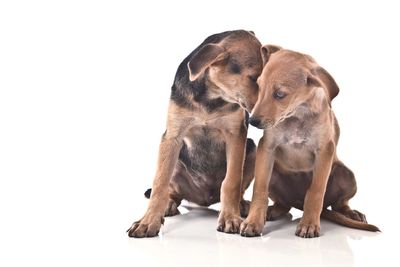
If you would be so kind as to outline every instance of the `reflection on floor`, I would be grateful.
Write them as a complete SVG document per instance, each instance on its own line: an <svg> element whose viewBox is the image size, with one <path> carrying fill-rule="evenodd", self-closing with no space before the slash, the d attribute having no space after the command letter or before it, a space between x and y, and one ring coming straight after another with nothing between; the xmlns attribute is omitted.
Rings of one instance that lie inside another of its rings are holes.
<svg viewBox="0 0 400 267"><path fill-rule="evenodd" d="M374 233L346 228L327 221L321 221L322 236L320 238L304 239L295 236L294 232L300 216L289 215L278 221L268 222L261 237L247 238L236 235L220 233L215 230L218 214L217 210L206 208L179 207L183 214L167 218L159 237L140 239L129 239L129 245L134 248L136 256L146 262L145 266L178 266L182 265L193 266L237 266L241 265L252 266L306 266L356 266L363 266L364 262L373 264L373 261L365 261L369 254L361 258L357 253L356 258L352 247L356 247L364 254L374 248L363 246L364 240L379 238L380 233ZM297 212L292 210L293 215ZM372 242L365 242L366 245Z"/></svg>

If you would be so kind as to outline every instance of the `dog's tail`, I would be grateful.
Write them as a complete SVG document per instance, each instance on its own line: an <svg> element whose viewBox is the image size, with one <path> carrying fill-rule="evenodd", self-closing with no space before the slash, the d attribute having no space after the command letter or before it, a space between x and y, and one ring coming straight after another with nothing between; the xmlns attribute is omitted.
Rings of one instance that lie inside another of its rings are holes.
<svg viewBox="0 0 400 267"><path fill-rule="evenodd" d="M354 220L350 218L349 218L342 214L336 211L325 209L321 212L321 217L341 225L352 228L375 232L380 232L380 229L374 225Z"/></svg>
<svg viewBox="0 0 400 267"><path fill-rule="evenodd" d="M151 188L150 188L146 190L144 194L144 195L148 200L150 198L152 190Z"/></svg>

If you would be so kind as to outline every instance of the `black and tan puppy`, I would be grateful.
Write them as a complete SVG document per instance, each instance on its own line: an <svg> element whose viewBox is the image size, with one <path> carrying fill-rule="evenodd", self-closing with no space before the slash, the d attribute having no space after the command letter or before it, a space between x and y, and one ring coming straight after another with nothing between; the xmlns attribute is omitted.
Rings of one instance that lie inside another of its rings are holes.
<svg viewBox="0 0 400 267"><path fill-rule="evenodd" d="M253 177L255 157L255 146L252 140L247 140L247 114L245 110L251 111L257 99L258 89L256 81L262 70L261 45L252 32L237 30L211 35L180 64L172 87L167 120L167 128L162 137L159 150L157 171L153 183L149 206L143 218L133 224L128 231L129 237L149 237L157 235L165 216L178 214L177 208L183 198L206 207L221 200L221 210L218 221L218 231L237 233L241 224L240 203L242 207L242 213L246 213L246 203L242 198L243 192L249 185Z"/></svg>
<svg viewBox="0 0 400 267"><path fill-rule="evenodd" d="M316 237L320 235L320 216L324 217L343 225L350 227L372 231L378 231L378 227L368 224L363 214L349 207L348 202L356 193L356 183L353 173L336 157L336 148L339 137L339 127L331 106L331 101L339 92L339 88L329 73L315 62L310 56L273 46L264 46L262 50L264 62L268 60L258 81L259 87L259 97L249 123L264 130L264 134L258 145L256 162L254 191L249 214L246 220L241 224L241 234L245 236L259 235L262 231L266 218L273 219L287 213L292 206L305 211L297 227L296 235L303 237ZM267 210L268 188L270 198L274 201L274 205ZM333 210L327 210L330 205Z"/></svg>

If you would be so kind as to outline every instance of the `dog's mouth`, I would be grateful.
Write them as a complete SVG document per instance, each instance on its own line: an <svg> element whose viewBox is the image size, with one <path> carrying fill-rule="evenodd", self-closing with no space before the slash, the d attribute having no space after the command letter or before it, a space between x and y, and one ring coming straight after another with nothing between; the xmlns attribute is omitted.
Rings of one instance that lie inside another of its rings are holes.
<svg viewBox="0 0 400 267"><path fill-rule="evenodd" d="M274 126L274 122L272 120L260 118L257 116L251 116L249 120L250 125L254 126L254 127L265 130L265 129L270 128Z"/></svg>
<svg viewBox="0 0 400 267"><path fill-rule="evenodd" d="M286 119L288 118L287 116L283 116L278 118L279 119L268 119L264 118L262 119L258 119L256 118L257 116L250 118L250 124L260 129L267 129L276 127L280 124Z"/></svg>

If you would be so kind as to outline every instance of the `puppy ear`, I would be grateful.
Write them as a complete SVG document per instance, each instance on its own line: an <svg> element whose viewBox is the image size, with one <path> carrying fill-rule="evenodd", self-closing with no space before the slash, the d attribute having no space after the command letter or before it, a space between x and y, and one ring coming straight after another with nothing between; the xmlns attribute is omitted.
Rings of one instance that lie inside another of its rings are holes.
<svg viewBox="0 0 400 267"><path fill-rule="evenodd" d="M306 79L306 84L310 87L318 87L322 86L319 80L318 79L318 78L311 74L307 74Z"/></svg>
<svg viewBox="0 0 400 267"><path fill-rule="evenodd" d="M326 93L323 87L316 87L312 88L311 97L308 101L311 113L320 113L322 110L324 106L324 102L329 104L329 102L327 99Z"/></svg>
<svg viewBox="0 0 400 267"><path fill-rule="evenodd" d="M195 54L191 58L187 65L189 70L189 77L190 81L194 81L202 74L203 74L207 67L215 63L224 59L226 55L225 54L225 49L221 46L217 44L206 44Z"/></svg>
<svg viewBox="0 0 400 267"><path fill-rule="evenodd" d="M276 52L282 49L280 46L272 45L265 45L261 47L261 53L263 62L263 66L265 66L269 59L271 54Z"/></svg>
<svg viewBox="0 0 400 267"><path fill-rule="evenodd" d="M323 68L322 67L318 67L312 71L313 74L318 77L318 78L321 82L323 87L325 87L328 91L330 101L331 101L337 96L339 92L339 88L332 76Z"/></svg>

